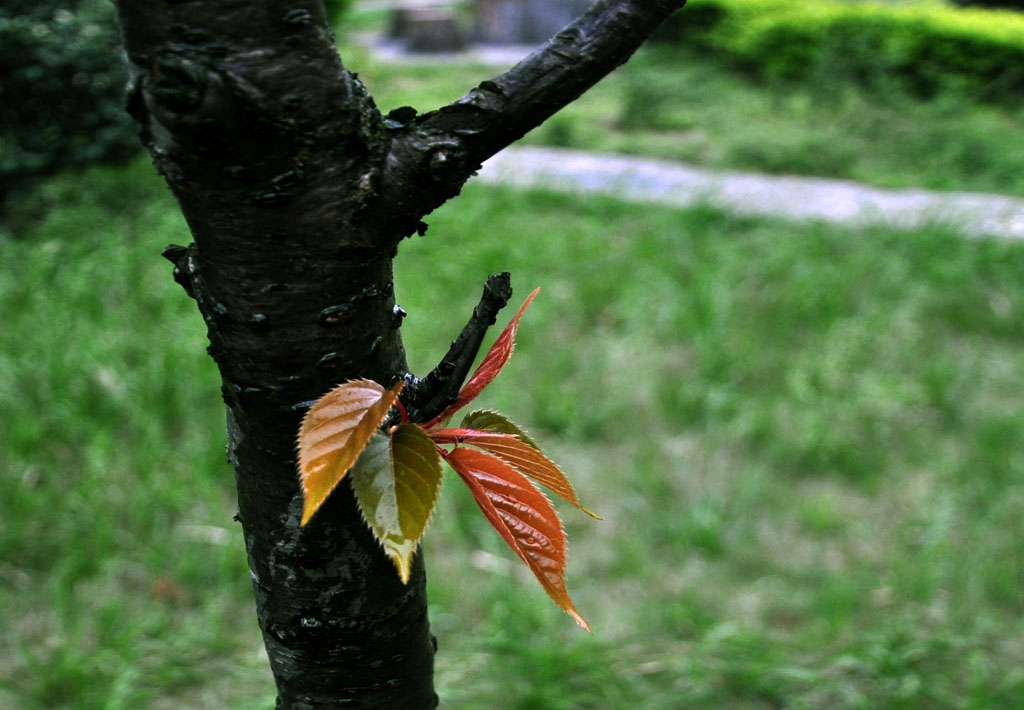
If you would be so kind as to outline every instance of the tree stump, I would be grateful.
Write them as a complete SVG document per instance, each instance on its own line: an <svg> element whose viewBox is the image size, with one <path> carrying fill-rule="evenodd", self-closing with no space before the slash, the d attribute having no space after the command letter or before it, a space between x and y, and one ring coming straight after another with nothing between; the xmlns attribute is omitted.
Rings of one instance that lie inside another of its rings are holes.
<svg viewBox="0 0 1024 710"><path fill-rule="evenodd" d="M407 10L405 21L405 37L407 50L411 52L432 53L451 52L460 51L465 48L465 42L454 13L450 8L428 7L421 7Z"/></svg>
<svg viewBox="0 0 1024 710"><path fill-rule="evenodd" d="M591 3L587 0L475 0L476 18L475 38L480 42L492 44L535 44L545 41L579 16Z"/></svg>

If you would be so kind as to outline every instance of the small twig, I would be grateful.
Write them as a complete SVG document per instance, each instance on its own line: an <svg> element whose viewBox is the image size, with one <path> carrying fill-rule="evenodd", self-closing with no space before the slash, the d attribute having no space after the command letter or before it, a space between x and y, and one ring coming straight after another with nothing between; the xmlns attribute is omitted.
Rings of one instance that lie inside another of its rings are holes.
<svg viewBox="0 0 1024 710"><path fill-rule="evenodd" d="M193 245L186 247L170 243L162 252L162 256L173 264L173 278L185 291L188 296L194 299L196 298L195 289L191 277L192 276L190 262L195 249Z"/></svg>
<svg viewBox="0 0 1024 710"><path fill-rule="evenodd" d="M429 421L455 402L479 350L488 327L494 323L498 313L508 302L512 293L509 272L490 275L486 283L480 301L474 309L472 315L439 364L424 378L417 378L410 373L405 376L406 385L400 397L408 413L409 420L415 422ZM394 411L388 420L397 419L399 415Z"/></svg>

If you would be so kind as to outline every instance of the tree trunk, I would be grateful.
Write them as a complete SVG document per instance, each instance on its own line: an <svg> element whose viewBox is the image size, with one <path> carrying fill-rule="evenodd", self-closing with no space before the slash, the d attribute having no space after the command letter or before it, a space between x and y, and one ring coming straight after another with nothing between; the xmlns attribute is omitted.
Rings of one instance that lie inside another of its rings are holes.
<svg viewBox="0 0 1024 710"><path fill-rule="evenodd" d="M298 527L302 501L296 470L294 437L310 402L343 380L366 377L389 387L399 377L408 381L402 400L422 421L438 413L454 398L487 328L509 296L507 277L491 278L480 305L442 363L423 380L409 376L399 330L404 313L394 302L392 260L403 237L427 229L421 218L455 194L484 160L547 118L623 61L683 0L602 0L544 47L505 74L485 82L453 104L420 116L409 107L381 116L362 84L341 64L319 0L117 0L131 71L128 105L156 165L178 199L195 241L189 247L169 246L164 253L174 264L174 277L196 301L209 330L210 350L220 369L227 412L228 452L236 473L239 507L261 628L278 690L278 708L434 708L438 702L432 684L434 642L429 631L422 555L417 555L409 583L404 586L357 513L349 488L341 485L306 527Z"/></svg>

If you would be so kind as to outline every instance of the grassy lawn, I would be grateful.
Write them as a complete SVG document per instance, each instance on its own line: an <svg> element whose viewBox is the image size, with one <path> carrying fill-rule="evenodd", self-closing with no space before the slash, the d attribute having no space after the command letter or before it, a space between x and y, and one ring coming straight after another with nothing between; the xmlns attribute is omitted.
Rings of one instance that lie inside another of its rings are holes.
<svg viewBox="0 0 1024 710"><path fill-rule="evenodd" d="M470 186L457 201L432 217L429 235L404 243L397 265L398 300L410 312L403 329L412 366L421 373L437 361L473 306L487 272L511 269L518 300L537 284L544 289L520 328L520 347L485 402L526 425L572 476L584 502L606 518L598 523L562 506L572 547L569 590L596 632L589 637L553 606L485 522L461 486L448 484L426 541L434 629L439 638L438 685L447 708L531 710L734 708L1016 708L1024 697L1024 428L1024 246L963 239L947 231L858 231L730 217L708 209L678 211ZM223 410L201 320L158 253L166 243L189 241L182 218L147 163L97 170L50 180L35 205L43 219L16 236L0 233L0 501L0 707L22 710L269 709L273 684L260 649L240 531L233 521L233 476L224 460Z"/></svg>
<svg viewBox="0 0 1024 710"><path fill-rule="evenodd" d="M630 62L524 139L528 143L627 153L686 161L713 168L845 178L887 187L921 187L1024 195L1024 102L997 105L977 104L952 90L929 100L913 99L885 89L884 81L874 90L857 89L828 75L800 85L766 85L725 68L715 57L691 55L683 48L643 48ZM423 111L434 109L461 96L482 79L491 77L508 67L474 65L447 57L418 64L381 62L350 40L340 44L347 65L358 71L384 111L406 104ZM378 12L357 14L351 21L357 30L378 29L387 17Z"/></svg>

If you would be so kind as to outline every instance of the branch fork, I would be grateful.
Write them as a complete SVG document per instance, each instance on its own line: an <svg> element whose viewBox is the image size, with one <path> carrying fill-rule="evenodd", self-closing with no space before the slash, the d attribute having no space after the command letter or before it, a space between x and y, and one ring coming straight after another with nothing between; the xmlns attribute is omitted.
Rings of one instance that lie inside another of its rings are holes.
<svg viewBox="0 0 1024 710"><path fill-rule="evenodd" d="M408 372L404 377L406 384L399 399L404 406L410 422L426 422L435 418L456 401L460 390L478 353L487 329L495 323L499 311L506 306L512 294L509 271L488 276L480 299L468 321L450 347L446 355L432 371L422 379ZM385 422L385 426L391 426L398 422L400 414L394 410Z"/></svg>

